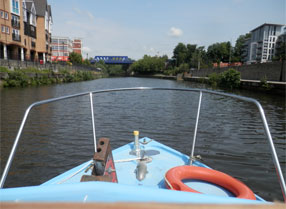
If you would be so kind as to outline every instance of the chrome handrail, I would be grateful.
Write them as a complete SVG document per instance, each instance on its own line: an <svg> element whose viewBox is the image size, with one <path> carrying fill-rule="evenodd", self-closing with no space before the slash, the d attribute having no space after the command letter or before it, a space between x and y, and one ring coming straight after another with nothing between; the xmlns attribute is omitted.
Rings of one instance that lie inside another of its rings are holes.
<svg viewBox="0 0 286 209"><path fill-rule="evenodd" d="M65 96L60 97L51 99L44 100L31 104L27 109L25 113L18 132L8 159L3 173L1 179L0 184L0 188L3 188L6 178L13 160L18 143L28 116L31 109L35 107L40 105L58 101L72 98L82 96L89 95L90 99L92 119L93 133L95 153L97 151L96 146L96 137L94 120L93 103L92 97L94 93L95 94L111 92L123 91L144 90L165 90L193 92L198 92L200 93L198 110L197 115L193 141L192 152L190 158L190 162L192 159L194 154L194 150L196 138L197 128L199 117L201 101L202 97L202 93L206 93L235 98L245 101L250 102L255 104L259 110L261 118L263 122L264 127L270 146L273 160L284 199L286 202L286 188L284 179L279 162L278 158L272 138L265 115L264 111L261 105L257 100L250 98L231 94L201 89L195 89L187 88L189 89L177 88L171 88L149 87L136 87L132 88L123 88L102 90L87 92Z"/></svg>

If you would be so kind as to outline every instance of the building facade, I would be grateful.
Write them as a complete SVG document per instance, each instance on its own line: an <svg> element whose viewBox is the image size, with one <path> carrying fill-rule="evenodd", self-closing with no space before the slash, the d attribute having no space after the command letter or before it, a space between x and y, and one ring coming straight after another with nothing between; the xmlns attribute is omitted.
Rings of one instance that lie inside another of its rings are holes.
<svg viewBox="0 0 286 209"><path fill-rule="evenodd" d="M43 60L43 62L50 61L51 57L51 47L52 19L52 13L50 5L48 5L47 0L0 0L0 23L1 27L0 40L0 59L11 59L25 61L36 61Z"/></svg>
<svg viewBox="0 0 286 209"><path fill-rule="evenodd" d="M69 54L73 51L73 44L71 39L67 37L54 37L56 36L52 37L52 61L68 61Z"/></svg>
<svg viewBox="0 0 286 209"><path fill-rule="evenodd" d="M82 40L78 38L75 38L73 42L73 52L77 53L81 55L82 55Z"/></svg>
<svg viewBox="0 0 286 209"><path fill-rule="evenodd" d="M256 62L262 63L271 61L275 54L275 47L278 36L281 34L282 28L285 25L275 24L270 24L266 23L254 29L250 32L251 34L251 38L245 42L243 56L244 54L244 62L249 63L258 63Z"/></svg>
<svg viewBox="0 0 286 209"><path fill-rule="evenodd" d="M68 61L68 60L70 53L74 52L79 54L82 55L82 40L78 38L76 38L73 40L69 39L71 38L65 37L53 36L52 39L52 61Z"/></svg>

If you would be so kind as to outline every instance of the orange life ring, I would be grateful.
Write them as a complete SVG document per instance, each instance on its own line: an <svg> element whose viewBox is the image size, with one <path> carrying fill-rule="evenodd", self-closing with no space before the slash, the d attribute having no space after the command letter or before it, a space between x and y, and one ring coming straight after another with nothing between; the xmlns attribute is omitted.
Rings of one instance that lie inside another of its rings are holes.
<svg viewBox="0 0 286 209"><path fill-rule="evenodd" d="M256 200L254 193L244 184L238 180L224 173L214 170L202 167L190 166L184 165L186 166L181 166L175 167L171 169L166 173L165 178L165 183L168 189L180 191L192 192L201 193L189 187L182 182L183 179L191 179L200 180L212 183L220 186L228 190L234 194L238 198L242 198L247 199Z"/></svg>

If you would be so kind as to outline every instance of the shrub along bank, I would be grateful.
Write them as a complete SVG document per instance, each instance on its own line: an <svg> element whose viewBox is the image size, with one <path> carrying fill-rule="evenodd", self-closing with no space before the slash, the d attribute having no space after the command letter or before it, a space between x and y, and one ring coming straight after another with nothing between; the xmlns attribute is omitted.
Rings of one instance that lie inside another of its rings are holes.
<svg viewBox="0 0 286 209"><path fill-rule="evenodd" d="M21 87L30 86L47 85L52 84L63 83L83 81L92 80L101 77L101 73L90 71L73 71L65 69L60 69L58 73L51 70L46 69L42 70L39 70L35 68L19 69L10 70L4 67L0 67L1 81L1 86L6 87Z"/></svg>
<svg viewBox="0 0 286 209"><path fill-rule="evenodd" d="M239 88L240 86L240 81L241 75L240 77L240 72L236 71L237 70L230 68L232 69L230 69L219 74L215 73L213 73L208 76L209 78L208 83L215 87L218 86L220 86L219 87L232 89Z"/></svg>

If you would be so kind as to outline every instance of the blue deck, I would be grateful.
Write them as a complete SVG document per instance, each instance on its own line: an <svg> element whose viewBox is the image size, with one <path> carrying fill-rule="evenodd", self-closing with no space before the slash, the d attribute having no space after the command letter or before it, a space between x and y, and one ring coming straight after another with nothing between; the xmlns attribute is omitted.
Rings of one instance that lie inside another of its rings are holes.
<svg viewBox="0 0 286 209"><path fill-rule="evenodd" d="M91 160L80 165L46 182L39 186L7 189L0 190L0 201L34 201L57 202L136 202L149 202L192 203L219 203L223 204L238 203L266 203L263 201L257 201L240 199L233 197L230 193L219 187L209 184L196 181L187 182L185 183L197 190L207 194L200 194L187 192L173 191L166 189L164 183L164 177L166 172L171 168L177 166L189 164L189 157L173 149L155 141L153 141L142 147L152 159L152 161L146 164L148 173L146 175L145 179L141 181L137 180L135 171L137 164L136 160L124 162L117 162L119 161L136 157L129 152L133 149L133 143L130 143L117 149L113 150L113 156L117 173L118 183L96 182L80 182L82 175L91 175L91 168L86 173L86 170L92 162ZM208 167L197 161L193 164L197 166ZM151 139L145 138L147 142ZM258 196L257 199L261 200Z"/></svg>

